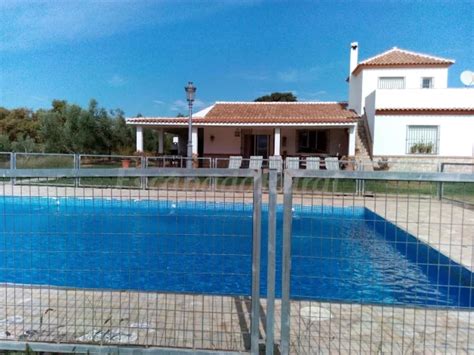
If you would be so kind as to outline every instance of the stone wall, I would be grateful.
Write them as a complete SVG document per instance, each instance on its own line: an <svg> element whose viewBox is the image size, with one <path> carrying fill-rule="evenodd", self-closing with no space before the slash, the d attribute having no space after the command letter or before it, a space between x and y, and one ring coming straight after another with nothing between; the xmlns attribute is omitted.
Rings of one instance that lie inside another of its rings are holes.
<svg viewBox="0 0 474 355"><path fill-rule="evenodd" d="M474 173L474 158L458 157L443 157L435 156L431 157L425 156L420 157L412 156L374 156L372 162L363 162L364 167L372 166L374 170L378 171L382 170L389 171L406 171L429 172L438 172L442 163L447 163L462 164L464 165L453 165L445 164L443 171L455 173Z"/></svg>

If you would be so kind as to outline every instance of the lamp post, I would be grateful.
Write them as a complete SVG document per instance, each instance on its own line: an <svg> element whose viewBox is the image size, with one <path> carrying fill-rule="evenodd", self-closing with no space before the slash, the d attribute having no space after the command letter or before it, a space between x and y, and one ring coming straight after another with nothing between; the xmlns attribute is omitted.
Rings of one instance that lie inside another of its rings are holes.
<svg viewBox="0 0 474 355"><path fill-rule="evenodd" d="M187 152L187 156L186 167L188 168L192 168L192 162L193 154L192 150L193 146L192 139L192 112L193 102L195 98L196 87L194 86L192 82L188 82L188 84L185 88L186 95L188 103L189 110L188 125L188 137Z"/></svg>

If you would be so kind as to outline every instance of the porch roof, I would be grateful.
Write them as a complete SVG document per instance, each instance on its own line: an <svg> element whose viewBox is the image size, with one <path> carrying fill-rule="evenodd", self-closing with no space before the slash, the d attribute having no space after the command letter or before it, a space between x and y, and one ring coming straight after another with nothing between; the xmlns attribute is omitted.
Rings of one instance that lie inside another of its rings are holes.
<svg viewBox="0 0 474 355"><path fill-rule="evenodd" d="M359 116L353 111L347 109L347 104L339 102L217 102L216 104L196 113L193 117L193 125L200 126L258 126L289 125L296 126L301 125L305 126L310 125L340 125L353 124L358 120ZM138 117L126 119L128 124L139 125L185 126L188 122L188 118L156 117Z"/></svg>

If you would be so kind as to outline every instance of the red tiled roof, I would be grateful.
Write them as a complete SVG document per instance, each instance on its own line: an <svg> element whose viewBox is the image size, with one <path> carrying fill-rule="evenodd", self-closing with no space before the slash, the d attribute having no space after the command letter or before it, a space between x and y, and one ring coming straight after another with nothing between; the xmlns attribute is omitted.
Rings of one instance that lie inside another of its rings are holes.
<svg viewBox="0 0 474 355"><path fill-rule="evenodd" d="M454 60L444 58L436 57L430 55L408 51L394 47L390 50L361 62L357 65L352 74L357 75L363 68L380 67L401 67L424 66L433 66L446 67L453 64Z"/></svg>
<svg viewBox="0 0 474 355"><path fill-rule="evenodd" d="M377 115L411 115L409 114L416 115L474 115L474 108L399 108L393 109L377 109L376 112Z"/></svg>
<svg viewBox="0 0 474 355"><path fill-rule="evenodd" d="M314 103L298 102L294 103L284 102L275 103L259 102L218 102L202 117L197 117L193 118L193 124L199 125L234 124L268 125L277 124L295 124L348 123L355 122L358 118L356 113L347 109L347 103ZM128 119L127 122L134 124L144 123L145 124L159 124L182 125L187 123L187 118L144 117Z"/></svg>

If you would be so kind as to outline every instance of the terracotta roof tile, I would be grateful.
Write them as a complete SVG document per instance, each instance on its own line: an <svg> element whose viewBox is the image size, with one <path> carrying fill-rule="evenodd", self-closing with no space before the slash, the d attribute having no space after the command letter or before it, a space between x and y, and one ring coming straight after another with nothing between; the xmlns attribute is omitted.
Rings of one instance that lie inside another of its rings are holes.
<svg viewBox="0 0 474 355"><path fill-rule="evenodd" d="M279 103L231 102L218 102L214 106L203 118L193 118L193 123L197 125L216 124L265 124L263 125L276 124L346 123L355 122L358 118L356 113L347 109L347 104L331 102L323 103L313 103L299 102L293 103L283 102ZM148 117L144 118L138 118L128 119L127 122L134 124L142 123L159 124L173 124L182 125L187 123L187 118L179 118Z"/></svg>
<svg viewBox="0 0 474 355"><path fill-rule="evenodd" d="M363 68L378 67L396 67L419 66L448 66L454 63L454 60L432 56L425 54L408 51L394 47L394 48L376 56L360 62L353 72L356 76Z"/></svg>

